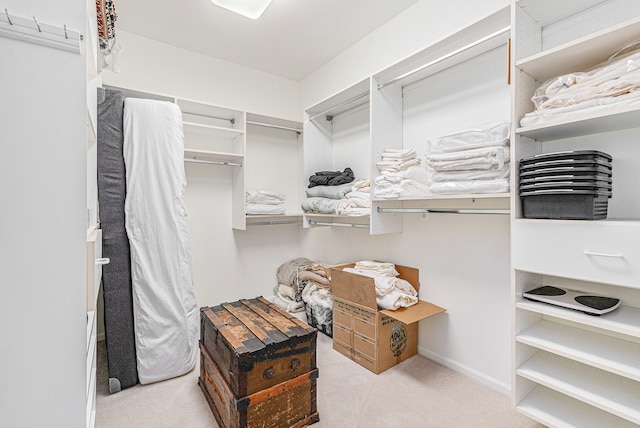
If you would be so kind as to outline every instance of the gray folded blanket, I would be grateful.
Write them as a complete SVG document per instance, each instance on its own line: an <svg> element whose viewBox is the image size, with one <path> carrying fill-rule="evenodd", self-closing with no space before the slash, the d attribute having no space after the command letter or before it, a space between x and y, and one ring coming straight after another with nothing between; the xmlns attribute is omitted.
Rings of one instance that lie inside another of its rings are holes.
<svg viewBox="0 0 640 428"><path fill-rule="evenodd" d="M327 185L332 186L339 185L352 182L355 178L353 171L348 167L343 171L323 171L317 172L313 175L309 177L309 188L320 185Z"/></svg>

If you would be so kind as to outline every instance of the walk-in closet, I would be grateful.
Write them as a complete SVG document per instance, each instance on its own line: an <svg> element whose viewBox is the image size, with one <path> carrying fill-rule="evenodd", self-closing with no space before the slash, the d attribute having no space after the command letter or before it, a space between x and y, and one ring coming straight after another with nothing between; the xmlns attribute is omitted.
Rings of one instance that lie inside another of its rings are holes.
<svg viewBox="0 0 640 428"><path fill-rule="evenodd" d="M107 428L168 427L489 427L640 427L640 196L634 175L640 158L638 118L640 85L640 3L634 0L450 0L314 0L249 2L228 0L0 1L0 163L3 209L0 219L0 383L0 427Z"/></svg>

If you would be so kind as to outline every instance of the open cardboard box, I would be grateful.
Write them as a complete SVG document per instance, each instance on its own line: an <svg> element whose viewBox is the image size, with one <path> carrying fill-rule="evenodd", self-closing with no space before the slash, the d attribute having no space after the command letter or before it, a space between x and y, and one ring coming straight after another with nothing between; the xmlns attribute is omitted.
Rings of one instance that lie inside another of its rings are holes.
<svg viewBox="0 0 640 428"><path fill-rule="evenodd" d="M445 309L421 300L413 306L396 310L379 310L376 301L375 283L373 278L343 271L344 268L353 268L353 263L330 267L331 285L334 299L333 320L333 348L375 373L380 373L417 353L418 321L445 311ZM396 270L400 273L399 278L406 280L418 291L419 287L419 273L418 269L396 265Z"/></svg>

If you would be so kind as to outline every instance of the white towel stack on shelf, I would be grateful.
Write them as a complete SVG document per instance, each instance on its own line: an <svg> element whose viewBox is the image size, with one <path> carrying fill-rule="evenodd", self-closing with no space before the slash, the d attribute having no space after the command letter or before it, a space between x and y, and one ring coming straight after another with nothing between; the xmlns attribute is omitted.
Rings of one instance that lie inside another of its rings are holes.
<svg viewBox="0 0 640 428"><path fill-rule="evenodd" d="M509 165L510 159L509 138L510 126L509 122L494 122L442 137L429 141L429 148L425 157L427 169L429 173L429 191L434 194L464 194L487 193L504 193L509 192Z"/></svg>
<svg viewBox="0 0 640 428"><path fill-rule="evenodd" d="M411 148L405 149L385 149L381 156L381 160L376 165L381 174L374 179L375 185L374 197L378 198L405 198L426 196L429 192L428 187L428 176L417 155L415 150Z"/></svg>
<svg viewBox="0 0 640 428"><path fill-rule="evenodd" d="M369 180L356 181L351 189L351 191L345 195L343 199L339 200L336 207L336 214L355 216L364 216L370 214L371 204L371 189Z"/></svg>
<svg viewBox="0 0 640 428"><path fill-rule="evenodd" d="M281 194L264 190L254 190L246 192L246 214L253 215L274 215L285 214L285 196Z"/></svg>

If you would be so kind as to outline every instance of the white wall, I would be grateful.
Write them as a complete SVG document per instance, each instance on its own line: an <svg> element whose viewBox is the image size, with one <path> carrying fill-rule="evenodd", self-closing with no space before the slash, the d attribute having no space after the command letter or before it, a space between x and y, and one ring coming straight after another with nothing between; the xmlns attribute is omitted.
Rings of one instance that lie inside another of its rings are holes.
<svg viewBox="0 0 640 428"><path fill-rule="evenodd" d="M1 63L0 72L0 171L2 211L0 215L0 358L0 427L81 427L85 425L86 283L86 116L85 56L6 38L0 38ZM40 22L85 32L85 0L46 1L1 0L0 10L28 18L36 16Z"/></svg>
<svg viewBox="0 0 640 428"><path fill-rule="evenodd" d="M509 4L508 0L451 0L447 1L421 0L389 22L372 33L302 80L301 84L302 96L302 107L306 108L393 64L432 43L449 35L480 18L493 12Z"/></svg>
<svg viewBox="0 0 640 428"><path fill-rule="evenodd" d="M118 30L117 39L123 50L118 57L120 73L105 70L103 74L104 84L175 96L215 104L221 106L297 121L301 121L302 113L300 102L299 83L295 81L236 64L202 55L123 31Z"/></svg>

